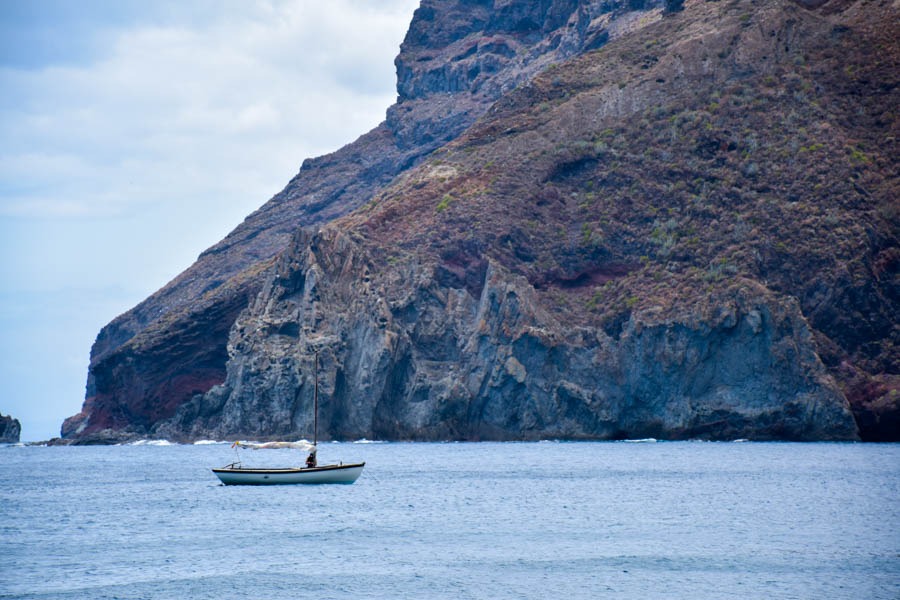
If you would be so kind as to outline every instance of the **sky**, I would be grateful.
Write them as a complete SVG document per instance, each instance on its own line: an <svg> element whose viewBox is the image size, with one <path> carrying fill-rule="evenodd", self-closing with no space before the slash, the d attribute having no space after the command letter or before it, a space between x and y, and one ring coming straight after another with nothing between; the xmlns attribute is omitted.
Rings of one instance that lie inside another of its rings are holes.
<svg viewBox="0 0 900 600"><path fill-rule="evenodd" d="M277 192L295 175L304 159L334 151L380 123L396 97L394 59L419 0L27 0L0 0L0 349L0 413L16 417L22 424L22 442L57 438L62 421L82 409L90 348L101 327L163 286Z"/></svg>

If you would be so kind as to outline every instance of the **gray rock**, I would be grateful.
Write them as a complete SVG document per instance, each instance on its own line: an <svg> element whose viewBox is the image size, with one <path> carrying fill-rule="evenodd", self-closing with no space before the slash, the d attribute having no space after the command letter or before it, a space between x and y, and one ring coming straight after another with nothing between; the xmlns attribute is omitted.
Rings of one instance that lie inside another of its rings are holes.
<svg viewBox="0 0 900 600"><path fill-rule="evenodd" d="M12 417L0 414L0 443L17 443L20 441L21 427L20 422Z"/></svg>
<svg viewBox="0 0 900 600"><path fill-rule="evenodd" d="M345 234L329 229L300 240L306 249L281 263L277 274L235 325L229 344L230 361L226 382L180 408L177 416L159 431L197 437L311 436L314 352L320 352L320 438L443 439L615 439L644 437L730 439L857 439L856 427L848 405L816 355L811 333L795 302L749 284L726 302L699 314L695 306L662 314L652 311L633 313L616 339L598 328L571 328L543 310L529 283L491 262L484 271L480 293L437 283L435 266L414 261L389 271L375 273L361 248Z"/></svg>

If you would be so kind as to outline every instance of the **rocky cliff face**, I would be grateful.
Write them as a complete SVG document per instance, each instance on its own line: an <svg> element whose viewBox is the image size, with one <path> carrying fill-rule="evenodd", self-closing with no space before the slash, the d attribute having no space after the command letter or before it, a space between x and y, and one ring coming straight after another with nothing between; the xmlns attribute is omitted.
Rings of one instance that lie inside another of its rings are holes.
<svg viewBox="0 0 900 600"><path fill-rule="evenodd" d="M753 4L689 2L675 15L649 4L638 10L610 2L422 2L397 60L399 97L383 125L333 155L306 162L290 185L167 287L104 329L94 347L85 410L64 425L63 436L80 441L152 434L177 439L310 435L313 353L320 354L320 433L327 438L448 439L602 439L623 437L801 439L897 438L900 261L896 188L897 16L893 6L839 1L813 7L774 1Z"/></svg>
<svg viewBox="0 0 900 600"><path fill-rule="evenodd" d="M547 66L600 42L618 23L631 21L635 14L621 9L622 2L540 1L495 10L491 1L424 1L417 11L397 59L398 103L388 109L386 122L353 143L329 155L304 161L297 176L280 192L219 243L203 253L191 267L145 301L102 329L92 349L85 404L80 413L66 420L62 427L63 438L114 440L149 434L157 420L171 416L177 406L225 379L227 333L237 316L258 292L275 256L286 247L297 228L327 222L360 207L395 177L464 131L505 91Z"/></svg>
<svg viewBox="0 0 900 600"><path fill-rule="evenodd" d="M778 298L752 281L736 281L700 304L637 312L612 336L600 328L575 326L546 310L528 281L491 259L470 266L467 275L414 259L387 270L377 268L363 246L331 227L310 237L301 236L279 264L278 274L236 324L230 347L229 376L224 384L180 407L175 418L157 431L171 437L284 436L311 430L313 385L309 374L314 353L320 354L321 420L329 437L395 439L582 439L644 437L686 438L852 439L857 432L845 400L815 353L811 332L795 301Z"/></svg>
<svg viewBox="0 0 900 600"><path fill-rule="evenodd" d="M0 413L0 443L18 443L20 440L21 426L18 420L15 419L10 416L4 416Z"/></svg>

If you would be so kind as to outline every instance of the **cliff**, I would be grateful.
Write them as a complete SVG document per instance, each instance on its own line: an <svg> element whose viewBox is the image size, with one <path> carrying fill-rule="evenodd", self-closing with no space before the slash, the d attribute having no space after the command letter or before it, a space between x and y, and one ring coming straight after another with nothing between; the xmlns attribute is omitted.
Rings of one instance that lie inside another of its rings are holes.
<svg viewBox="0 0 900 600"><path fill-rule="evenodd" d="M85 409L63 425L63 437L83 441L152 435L177 439L308 435L311 428L311 354L320 353L321 431L326 438L451 439L621 438L898 439L898 293L897 131L898 21L894 5L868 2L690 2L671 14L658 6L603 2L460 2L422 2L397 59L398 99L381 126L332 155L305 162L289 185L167 287L102 330L92 352Z"/></svg>
<svg viewBox="0 0 900 600"><path fill-rule="evenodd" d="M0 443L18 443L20 440L21 426L19 421L10 416L4 416L0 413Z"/></svg>
<svg viewBox="0 0 900 600"><path fill-rule="evenodd" d="M544 0L495 10L491 2L424 2L417 11L397 59L398 103L387 110L387 121L351 144L330 155L304 161L299 173L281 192L250 216L222 241L203 253L194 265L142 303L102 329L92 349L83 410L63 423L61 435L69 439L101 438L111 441L148 434L155 423L170 416L181 403L225 380L227 334L237 317L259 290L273 259L288 243L297 228L327 222L362 205L393 178L460 134L504 92L548 65L602 40L608 33L592 20L595 14L612 9L619 3Z"/></svg>

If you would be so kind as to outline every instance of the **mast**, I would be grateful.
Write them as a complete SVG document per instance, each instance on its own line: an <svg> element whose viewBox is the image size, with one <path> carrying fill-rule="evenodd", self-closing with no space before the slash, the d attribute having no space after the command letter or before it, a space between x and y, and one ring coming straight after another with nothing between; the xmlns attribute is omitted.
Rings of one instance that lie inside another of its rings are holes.
<svg viewBox="0 0 900 600"><path fill-rule="evenodd" d="M314 396L314 446L317 446L318 411L318 352L316 351L314 355L314 373L315 377Z"/></svg>

